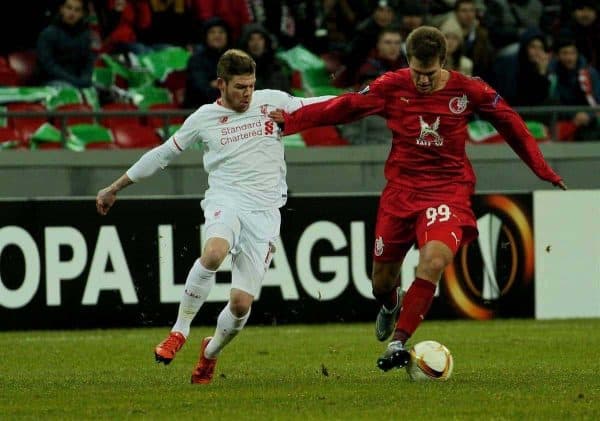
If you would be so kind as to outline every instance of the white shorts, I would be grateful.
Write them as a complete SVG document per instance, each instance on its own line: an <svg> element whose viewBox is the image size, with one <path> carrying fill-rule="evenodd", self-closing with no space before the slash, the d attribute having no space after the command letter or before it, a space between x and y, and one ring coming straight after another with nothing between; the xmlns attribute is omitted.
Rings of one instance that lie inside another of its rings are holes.
<svg viewBox="0 0 600 421"><path fill-rule="evenodd" d="M203 204L205 221L203 239L207 240L215 237L222 238L228 241L232 258L232 288L240 289L255 297L260 291L263 279L270 265L275 249L274 245L280 231L281 218L279 209L275 209L260 211L240 211L227 207L209 204Z"/></svg>

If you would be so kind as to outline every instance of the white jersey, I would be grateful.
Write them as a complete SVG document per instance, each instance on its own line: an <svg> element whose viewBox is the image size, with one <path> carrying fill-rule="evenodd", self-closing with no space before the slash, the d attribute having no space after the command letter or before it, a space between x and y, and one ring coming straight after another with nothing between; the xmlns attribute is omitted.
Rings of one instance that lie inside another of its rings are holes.
<svg viewBox="0 0 600 421"><path fill-rule="evenodd" d="M259 90L254 92L253 98L247 110L240 113L220 105L220 101L202 106L185 120L182 126L167 142L181 151L200 141L204 142L205 148L203 160L205 170L208 174L209 189L205 192L205 199L222 205L230 205L243 210L258 210L282 207L287 200L286 168L280 130L276 123L268 117L269 112L279 108L291 113L306 104L325 100L332 97L297 98L279 90Z"/></svg>

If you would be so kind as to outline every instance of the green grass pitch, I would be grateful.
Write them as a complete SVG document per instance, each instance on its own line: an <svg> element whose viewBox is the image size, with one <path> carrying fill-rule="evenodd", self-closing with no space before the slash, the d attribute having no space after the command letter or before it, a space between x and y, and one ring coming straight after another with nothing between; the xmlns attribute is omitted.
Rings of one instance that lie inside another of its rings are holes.
<svg viewBox="0 0 600 421"><path fill-rule="evenodd" d="M189 380L202 336L213 333L209 327L194 327L190 339L170 366L154 363L153 348L168 332L168 328L67 331L0 332L0 344L3 356L0 371L0 419L189 419L212 420L423 420L538 419L545 420L600 419L600 320L535 321L531 320L499 320L486 322L464 321L424 322L412 341L434 339L447 345L456 360L453 375L448 382L413 383L402 369L382 374L375 366L375 361L386 345L375 341L372 324L347 324L247 327L220 355L214 382L209 386L190 385Z"/></svg>

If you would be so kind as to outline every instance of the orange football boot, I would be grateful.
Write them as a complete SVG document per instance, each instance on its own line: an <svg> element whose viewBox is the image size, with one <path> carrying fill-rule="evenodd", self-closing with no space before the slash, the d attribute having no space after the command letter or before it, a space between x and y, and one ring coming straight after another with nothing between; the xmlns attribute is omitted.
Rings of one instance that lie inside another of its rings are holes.
<svg viewBox="0 0 600 421"><path fill-rule="evenodd" d="M202 340L200 351L200 356L197 364L195 368L192 373L191 380L191 384L209 384L212 380L217 361L216 357L212 359L204 357L204 352L206 348L212 337L207 337Z"/></svg>
<svg viewBox="0 0 600 421"><path fill-rule="evenodd" d="M176 354L186 342L186 337L180 332L170 332L169 336L159 344L155 347L155 358L157 362L161 362L167 365L172 361Z"/></svg>

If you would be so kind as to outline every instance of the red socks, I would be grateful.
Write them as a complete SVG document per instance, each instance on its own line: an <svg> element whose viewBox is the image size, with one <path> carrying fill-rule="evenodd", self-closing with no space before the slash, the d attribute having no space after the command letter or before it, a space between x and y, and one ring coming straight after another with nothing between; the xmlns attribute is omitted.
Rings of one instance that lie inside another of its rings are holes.
<svg viewBox="0 0 600 421"><path fill-rule="evenodd" d="M394 340L399 340L404 344L408 340L425 317L432 303L436 288L436 284L417 277L406 293L404 297L400 314L394 333Z"/></svg>

